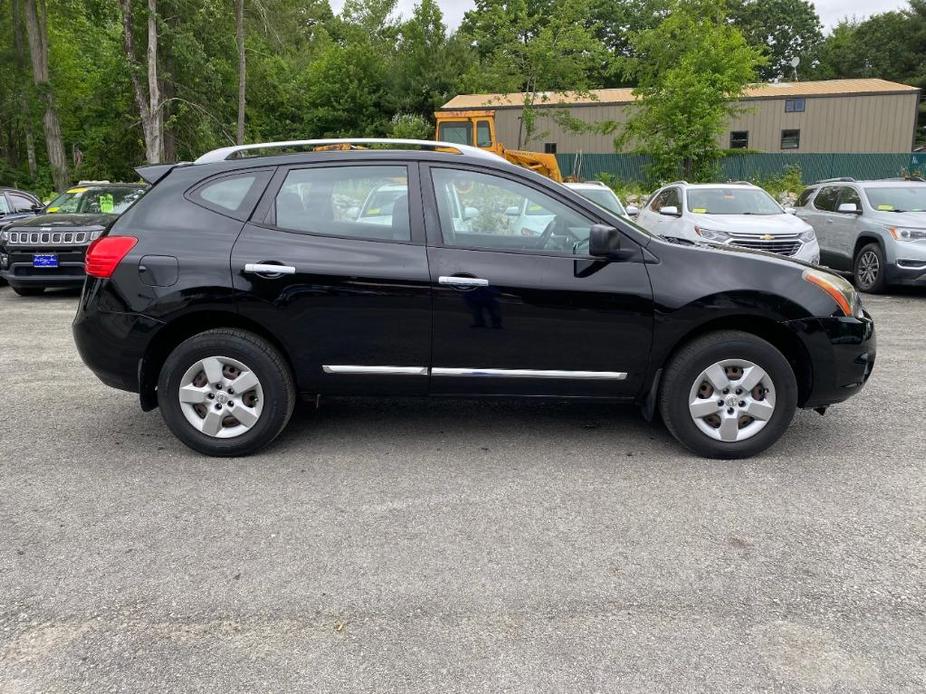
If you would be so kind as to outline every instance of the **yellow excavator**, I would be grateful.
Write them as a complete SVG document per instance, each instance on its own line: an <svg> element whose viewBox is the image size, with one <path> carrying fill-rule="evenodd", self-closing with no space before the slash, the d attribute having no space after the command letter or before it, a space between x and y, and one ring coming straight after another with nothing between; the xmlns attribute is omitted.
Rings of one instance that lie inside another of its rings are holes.
<svg viewBox="0 0 926 694"><path fill-rule="evenodd" d="M449 143L474 146L494 153L515 164L536 172L558 182L562 182L563 178L555 154L542 153L508 149L496 139L495 110L460 110L458 111L439 111L435 113L436 125L436 140Z"/></svg>

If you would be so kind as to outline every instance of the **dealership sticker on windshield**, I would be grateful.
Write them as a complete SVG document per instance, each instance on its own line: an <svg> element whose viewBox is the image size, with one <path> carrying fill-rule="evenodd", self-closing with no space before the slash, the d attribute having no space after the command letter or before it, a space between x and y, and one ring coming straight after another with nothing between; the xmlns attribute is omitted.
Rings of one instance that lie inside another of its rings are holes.
<svg viewBox="0 0 926 694"><path fill-rule="evenodd" d="M879 204L876 208L880 211L892 211L895 209L893 205L887 204Z"/></svg>
<svg viewBox="0 0 926 694"><path fill-rule="evenodd" d="M701 214L707 213L707 209L705 208L693 208L692 212L696 213Z"/></svg>

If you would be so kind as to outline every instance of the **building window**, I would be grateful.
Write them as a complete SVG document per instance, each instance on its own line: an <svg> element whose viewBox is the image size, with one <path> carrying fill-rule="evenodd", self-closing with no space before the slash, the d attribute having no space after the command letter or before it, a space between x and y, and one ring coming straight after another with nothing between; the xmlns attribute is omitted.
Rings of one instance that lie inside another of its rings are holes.
<svg viewBox="0 0 926 694"><path fill-rule="evenodd" d="M550 142L544 144L544 152L550 154L557 154L557 143L548 143Z"/></svg>
<svg viewBox="0 0 926 694"><path fill-rule="evenodd" d="M786 99L785 104L785 112L790 113L805 112L805 98L795 98L793 99Z"/></svg>
<svg viewBox="0 0 926 694"><path fill-rule="evenodd" d="M796 129L781 130L781 142L780 147L782 150L791 149L799 149L800 143L800 130Z"/></svg>
<svg viewBox="0 0 926 694"><path fill-rule="evenodd" d="M729 145L730 149L743 149L748 148L748 131L734 131L730 133L730 143Z"/></svg>
<svg viewBox="0 0 926 694"><path fill-rule="evenodd" d="M477 126L477 146L481 148L487 148L492 146L492 139L490 125L488 121L478 121Z"/></svg>

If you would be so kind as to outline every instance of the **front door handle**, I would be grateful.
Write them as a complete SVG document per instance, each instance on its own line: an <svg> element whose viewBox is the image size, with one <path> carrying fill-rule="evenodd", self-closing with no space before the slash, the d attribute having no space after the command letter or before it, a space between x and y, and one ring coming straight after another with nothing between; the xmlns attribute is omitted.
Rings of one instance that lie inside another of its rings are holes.
<svg viewBox="0 0 926 694"><path fill-rule="evenodd" d="M471 277L453 276L439 276L439 284L442 285L463 288L485 287L489 285L489 281L485 279Z"/></svg>
<svg viewBox="0 0 926 694"><path fill-rule="evenodd" d="M244 266L244 272L248 274L255 274L263 276L270 276L291 275L296 273L296 267L272 263L249 263Z"/></svg>

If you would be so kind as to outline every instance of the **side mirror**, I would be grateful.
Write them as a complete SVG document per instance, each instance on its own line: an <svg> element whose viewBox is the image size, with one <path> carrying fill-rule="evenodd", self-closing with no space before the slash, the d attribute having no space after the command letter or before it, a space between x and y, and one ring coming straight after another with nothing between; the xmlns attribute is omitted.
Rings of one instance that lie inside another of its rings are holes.
<svg viewBox="0 0 926 694"><path fill-rule="evenodd" d="M463 218L465 220L472 220L478 217L480 213L479 209L472 207L464 207Z"/></svg>
<svg viewBox="0 0 926 694"><path fill-rule="evenodd" d="M837 211L841 213L855 214L859 214L860 212L856 203L841 203L838 207Z"/></svg>
<svg viewBox="0 0 926 694"><path fill-rule="evenodd" d="M37 214L41 214L45 211L46 207L45 205L36 205L32 207L32 211Z"/></svg>
<svg viewBox="0 0 926 694"><path fill-rule="evenodd" d="M639 215L640 208L635 205L628 205L625 209L628 216L635 217Z"/></svg>
<svg viewBox="0 0 926 694"><path fill-rule="evenodd" d="M591 226L588 245L590 256L607 258L613 256L620 248L620 233L616 228L598 224Z"/></svg>
<svg viewBox="0 0 926 694"><path fill-rule="evenodd" d="M512 206L507 208L505 212L506 216L513 217L517 217L520 213L520 208L517 206Z"/></svg>
<svg viewBox="0 0 926 694"><path fill-rule="evenodd" d="M659 214L667 216L672 216L679 217L680 215L679 211L677 206L664 206L659 210Z"/></svg>
<svg viewBox="0 0 926 694"><path fill-rule="evenodd" d="M784 212L787 214L795 215L797 211L796 208L792 207L788 206L790 207L784 207Z"/></svg>

